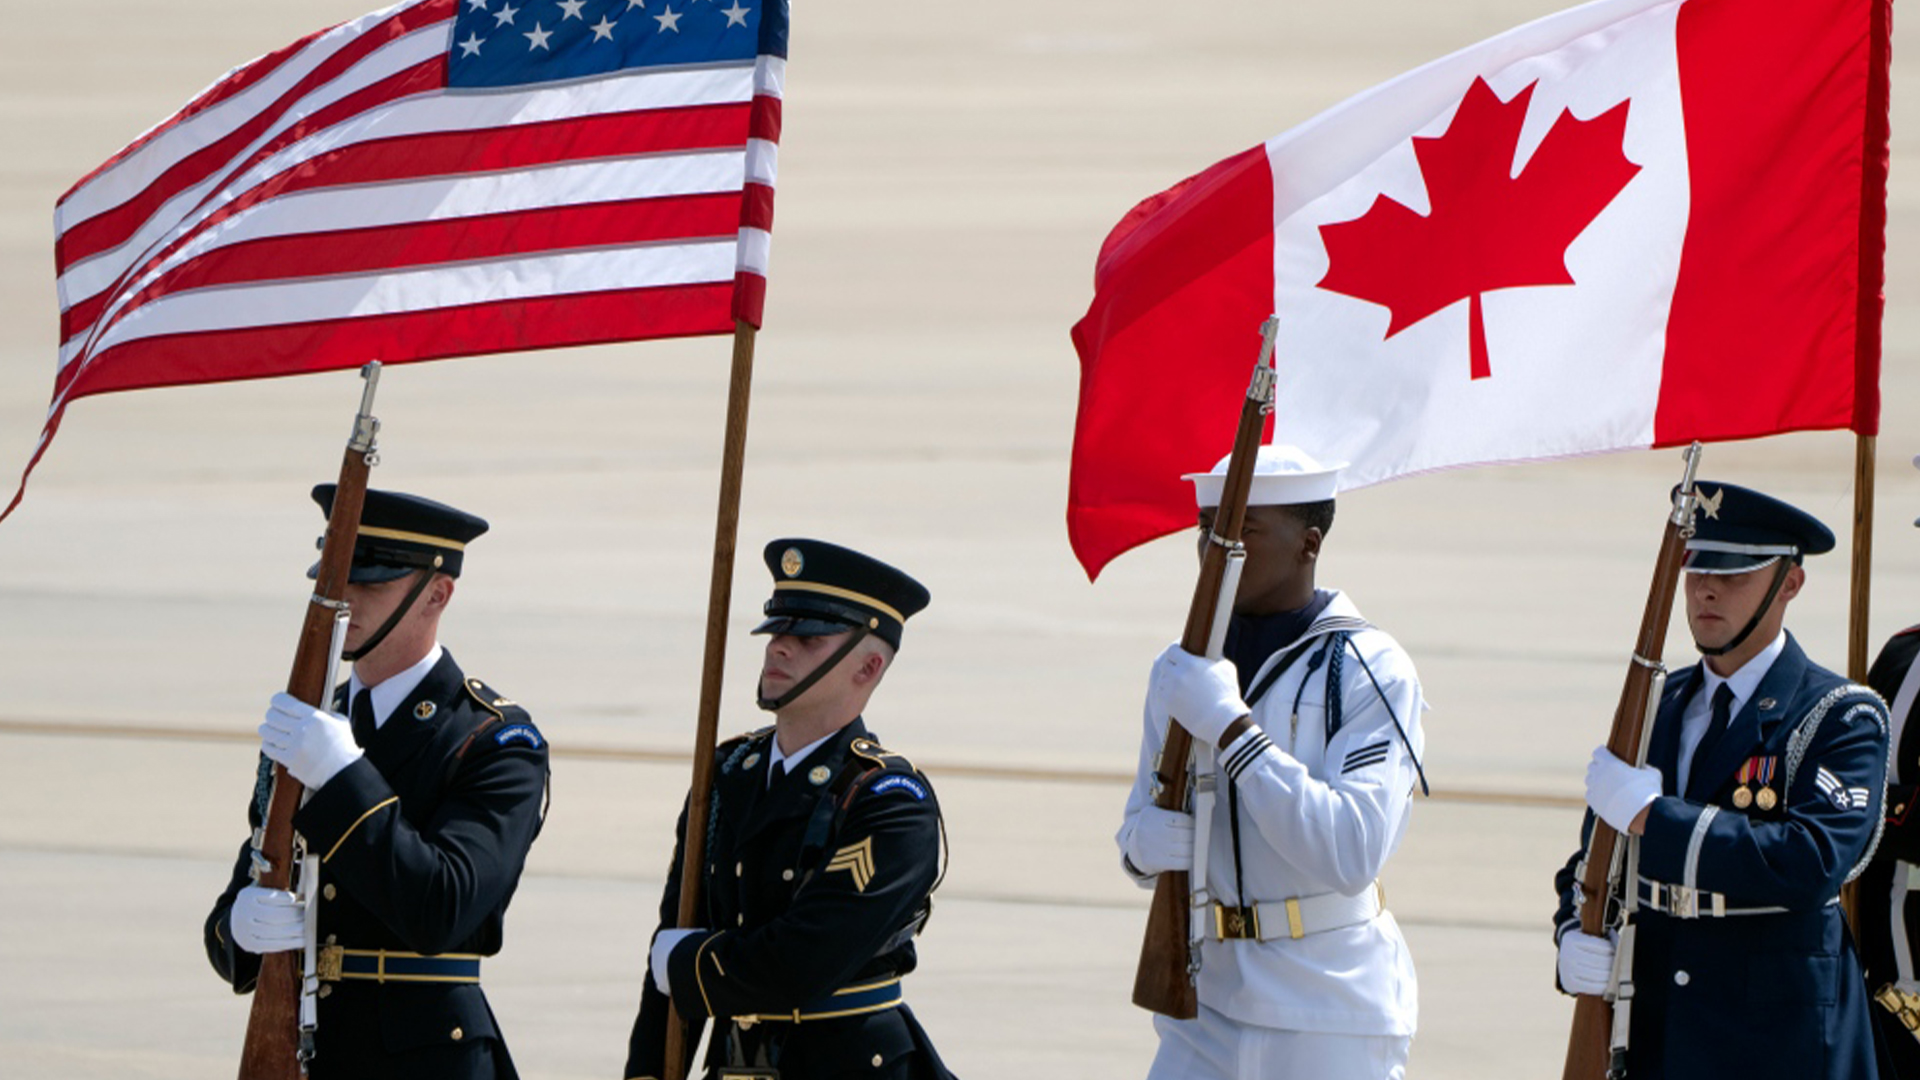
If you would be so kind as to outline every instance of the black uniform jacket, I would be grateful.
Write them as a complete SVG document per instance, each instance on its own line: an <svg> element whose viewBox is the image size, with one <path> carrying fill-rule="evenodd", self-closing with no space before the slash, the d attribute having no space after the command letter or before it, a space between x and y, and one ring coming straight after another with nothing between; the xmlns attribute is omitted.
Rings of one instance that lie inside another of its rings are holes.
<svg viewBox="0 0 1920 1080"><path fill-rule="evenodd" d="M748 1065L762 1054L788 1080L843 1076L949 1077L907 1005L835 1019L757 1022L743 1031L730 1022L734 1017L812 1012L838 990L885 983L913 971L917 960L911 939L927 910L940 870L942 840L939 808L930 784L906 759L881 749L858 718L767 788L771 728L725 742L717 750L703 895L704 931L681 942L668 962L673 1000L683 1020L722 1020L709 1047L708 1065L727 1064L730 1048ZM630 1043L626 1077L661 1077L668 999L657 990L649 969ZM659 916L661 928L676 926L685 822L684 810Z"/></svg>
<svg viewBox="0 0 1920 1080"><path fill-rule="evenodd" d="M1874 1075L1875 1050L1859 964L1835 897L1871 849L1879 826L1887 746L1884 708L1874 694L1811 662L1790 636L1785 648L1716 744L1695 755L1686 793L1675 790L1682 710L1703 681L1699 664L1679 671L1666 683L1647 758L1665 777L1665 794L1652 803L1640 849L1639 874L1654 882L1722 894L1728 908L1781 908L1781 912L1685 918L1639 907L1628 1074L1636 1080L1712 1077L1855 1080ZM1577 925L1577 853L1558 875L1557 933ZM1771 797L1760 799L1758 778L1747 783L1752 801L1736 798L1741 767L1751 759L1772 760ZM1591 812L1583 825L1583 847L1592 823Z"/></svg>
<svg viewBox="0 0 1920 1080"><path fill-rule="evenodd" d="M1920 696L1915 697L1904 713L1891 718L1896 744L1890 771L1885 830L1874 859L1860 880L1858 898L1860 944L1870 992L1893 982L1908 990L1920 969L1920 885L1909 878L1920 863L1920 732ZM1920 679L1913 666L1920 651L1919 625L1890 638L1869 672L1868 683L1891 704L1897 704L1901 688L1910 679ZM1899 1076L1920 1077L1920 1042L1894 1019L1892 1012L1874 1008Z"/></svg>
<svg viewBox="0 0 1920 1080"><path fill-rule="evenodd" d="M448 652L384 722L361 758L317 790L295 816L293 825L320 857L319 941L353 949L377 949L427 954L496 954L501 946L504 915L545 812L549 749L523 709L463 673ZM511 1077L516 1075L480 984L348 980L324 984L328 994L319 1000L314 1077L371 1078ZM260 960L230 943L228 911L238 891L249 883L249 845L242 844L230 881L205 922L204 941L213 967L241 993L252 991ZM257 827L263 802L257 789L248 817ZM345 710L344 689L334 707Z"/></svg>

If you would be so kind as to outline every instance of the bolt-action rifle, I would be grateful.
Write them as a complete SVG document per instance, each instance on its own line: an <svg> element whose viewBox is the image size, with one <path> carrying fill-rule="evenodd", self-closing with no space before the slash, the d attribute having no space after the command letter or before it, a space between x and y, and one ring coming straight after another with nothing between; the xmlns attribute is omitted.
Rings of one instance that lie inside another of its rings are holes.
<svg viewBox="0 0 1920 1080"><path fill-rule="evenodd" d="M1618 935L1609 993L1577 996L1562 1080L1624 1080L1633 993L1632 970L1639 838L1631 836L1623 847L1614 828L1595 816L1579 877L1580 931L1595 936ZM1674 496L1656 563L1638 638L1615 713L1607 749L1617 757L1637 766L1643 765L1666 674L1661 658L1688 537L1692 537L1696 498L1693 486L1702 446L1695 442L1686 452L1684 477Z"/></svg>
<svg viewBox="0 0 1920 1080"><path fill-rule="evenodd" d="M381 365L374 361L362 368L363 395L339 471L338 483L322 545L316 581L300 634L286 692L307 704L324 708L330 699L347 616L344 597L370 469L377 462L376 439L379 422L370 414ZM299 953L289 950L262 955L239 1071L240 1080L297 1080L305 1071L305 1061L311 1054L313 976L303 980ZM255 883L266 888L289 889L294 865L306 861L302 890L311 885L313 860L307 860L291 825L304 789L282 766L275 764L268 810L253 839L252 873ZM313 904L308 902L308 954L312 954Z"/></svg>
<svg viewBox="0 0 1920 1080"><path fill-rule="evenodd" d="M1245 555L1241 539L1255 458L1275 396L1275 370L1272 358L1278 319L1271 316L1261 327L1263 341L1241 413L1217 511L1202 556L1200 573L1180 645L1193 655L1219 658ZM1193 882L1187 871L1167 871L1158 876L1131 998L1137 1006L1181 1020L1197 1016L1196 983L1200 952L1190 933L1208 898L1205 881ZM1191 735L1173 717L1155 771L1155 806L1185 812L1189 796L1189 759L1193 751ZM1212 773L1200 777L1200 797L1211 798Z"/></svg>

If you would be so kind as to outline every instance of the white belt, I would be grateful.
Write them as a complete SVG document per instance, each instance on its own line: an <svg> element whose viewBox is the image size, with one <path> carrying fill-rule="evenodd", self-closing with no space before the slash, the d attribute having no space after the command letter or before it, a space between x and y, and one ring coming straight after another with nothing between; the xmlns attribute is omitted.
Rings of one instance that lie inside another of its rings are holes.
<svg viewBox="0 0 1920 1080"><path fill-rule="evenodd" d="M1779 914L1788 913L1791 909L1781 906L1736 906L1729 904L1724 894L1663 883L1642 877L1640 881L1640 906L1681 919ZM1839 896L1827 900L1825 906L1838 904Z"/></svg>
<svg viewBox="0 0 1920 1080"><path fill-rule="evenodd" d="M1212 904L1214 919L1208 937L1218 940L1271 940L1283 938L1298 939L1309 935L1366 923L1378 916L1384 909L1377 881L1357 896L1332 893L1274 901L1258 901L1243 907Z"/></svg>

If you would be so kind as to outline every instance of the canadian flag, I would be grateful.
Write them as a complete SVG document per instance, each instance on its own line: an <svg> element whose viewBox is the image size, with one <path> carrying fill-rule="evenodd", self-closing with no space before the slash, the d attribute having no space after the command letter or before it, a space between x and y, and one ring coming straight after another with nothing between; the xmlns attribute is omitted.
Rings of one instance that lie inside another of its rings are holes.
<svg viewBox="0 0 1920 1080"><path fill-rule="evenodd" d="M1228 449L1267 313L1280 316L1273 438L1349 465L1343 489L1440 468L1828 428L1876 432L1885 219L1889 0L1600 0L1531 23L1400 76L1140 203L1110 233L1096 262L1094 302L1072 333L1083 367L1068 509L1069 538L1090 576L1126 548L1192 523L1191 493L1178 476L1207 468Z"/></svg>

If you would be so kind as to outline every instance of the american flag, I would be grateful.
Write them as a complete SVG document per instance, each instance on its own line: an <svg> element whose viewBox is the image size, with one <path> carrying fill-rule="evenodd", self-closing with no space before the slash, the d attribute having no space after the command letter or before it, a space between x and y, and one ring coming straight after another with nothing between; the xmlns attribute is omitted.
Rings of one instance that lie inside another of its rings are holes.
<svg viewBox="0 0 1920 1080"><path fill-rule="evenodd" d="M413 0L309 36L234 70L76 184L55 207L61 342L53 401L28 473L45 451L70 400L106 391L286 374L514 350L732 331L736 320L759 326L770 233L788 18L783 0L587 0Z"/></svg>

